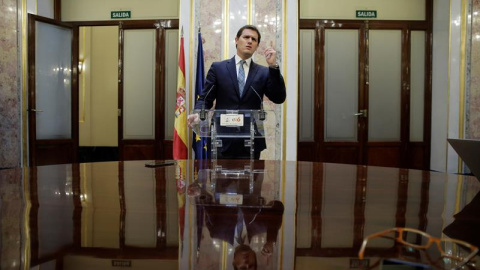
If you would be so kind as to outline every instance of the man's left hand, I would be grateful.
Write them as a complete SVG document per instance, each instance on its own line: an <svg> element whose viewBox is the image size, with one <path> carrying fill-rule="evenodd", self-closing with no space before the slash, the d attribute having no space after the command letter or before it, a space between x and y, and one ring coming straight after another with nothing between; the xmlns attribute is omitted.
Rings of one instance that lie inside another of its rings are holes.
<svg viewBox="0 0 480 270"><path fill-rule="evenodd" d="M275 66L277 65L276 58L277 53L273 47L269 47L265 49L264 53L266 60L267 64L270 66Z"/></svg>

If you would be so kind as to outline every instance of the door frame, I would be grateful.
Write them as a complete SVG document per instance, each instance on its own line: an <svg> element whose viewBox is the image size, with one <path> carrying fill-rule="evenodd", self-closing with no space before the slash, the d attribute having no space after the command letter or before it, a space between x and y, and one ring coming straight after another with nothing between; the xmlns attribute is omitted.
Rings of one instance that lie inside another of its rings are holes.
<svg viewBox="0 0 480 270"><path fill-rule="evenodd" d="M28 143L28 158L30 166L39 165L69 163L73 163L77 162L78 150L78 57L78 29L69 23L60 22L56 20L32 14L28 14L28 93ZM37 114L36 102L36 22L41 22L61 27L70 28L72 31L71 70L71 139L53 139L37 140L36 131L36 112Z"/></svg>
<svg viewBox="0 0 480 270"><path fill-rule="evenodd" d="M298 160L388 166L422 169L428 169L430 160L431 112L431 90L432 36L431 20L419 21L377 21L304 19L300 21L300 30L315 30L315 69L314 74L315 78L314 87L314 142L298 142ZM369 30L392 29L402 30L402 47L401 126L400 143L368 142L368 118L358 117L358 142L353 143L333 142L324 142L324 83L325 78L324 53L324 35L325 29L359 29L359 99L358 103L359 109L368 109L368 38ZM423 142L410 142L409 138L410 104L410 97L409 93L410 83L410 33L415 30L425 31L425 65ZM374 159L368 154L372 148L383 149L394 146L399 150L399 162L394 164L376 164ZM348 159L340 157L342 151L349 152ZM299 98L299 108L301 107Z"/></svg>
<svg viewBox="0 0 480 270"><path fill-rule="evenodd" d="M172 157L172 146L173 142L170 140L165 140L165 121L164 117L165 111L165 79L161 69L165 66L165 58L164 54L159 54L160 50L160 42L163 42L163 52L165 48L165 29L179 29L179 19L154 20L82 21L62 22L58 20L44 17L32 14L29 14L28 21L28 124L28 150L27 150L29 165L44 165L49 164L72 163L78 162L79 133L79 85L78 79L79 75L78 71L79 55L79 27L88 26L92 27L97 26L119 26L119 29L144 28L153 27L163 29L163 36L157 35L156 41L157 46L156 77L155 81L157 101L155 112L156 117L155 142L154 156L148 158L157 159L168 159ZM38 21L68 27L73 30L72 43L72 103L71 108L72 139L66 140L36 140L35 95L35 22ZM46 151L54 154L52 159L39 158L39 146ZM63 151L64 155L59 155L57 151ZM125 160L120 154L119 160Z"/></svg>
<svg viewBox="0 0 480 270"><path fill-rule="evenodd" d="M324 138L325 124L325 84L323 83L325 80L325 31L328 29L346 29L358 31L359 52L358 67L358 111L368 108L366 93L366 89L368 86L365 82L367 81L366 68L366 43L365 36L367 31L364 23L360 21L339 21L326 24L323 23L317 24L316 37L319 41L319 55L316 59L315 65L318 66L315 70L315 78L320 78L320 80L315 80L315 93L320 93L314 98L319 101L319 106L315 106L315 122L320 122L320 129L315 129L315 141L317 142L316 149L318 150L320 161L347 163L355 164L364 162L366 155L365 147L367 140L367 136L368 118L361 117L357 117L357 136L358 138L356 142L325 142ZM339 160L339 155L344 158ZM336 25L340 23L340 28ZM347 160L344 159L346 157L350 158Z"/></svg>
<svg viewBox="0 0 480 270"><path fill-rule="evenodd" d="M118 87L118 107L122 112L118 119L118 136L119 160L154 159L168 159L172 158L172 150L173 140L166 140L164 135L165 131L165 75L164 71L165 63L165 54L159 53L165 51L165 31L168 29L179 29L179 19L168 19L166 20L129 20L107 21L77 21L71 22L74 26L79 27L112 26L118 26L119 34L119 40L118 45L119 51L118 62L119 60ZM130 140L126 142L122 140L123 128L123 123L122 121L123 113L123 33L124 29L156 29L156 43L155 86L156 105L155 108L155 139L152 143L147 140ZM132 154L126 152L124 147L137 148ZM146 154L142 150L136 151L146 147L150 147Z"/></svg>

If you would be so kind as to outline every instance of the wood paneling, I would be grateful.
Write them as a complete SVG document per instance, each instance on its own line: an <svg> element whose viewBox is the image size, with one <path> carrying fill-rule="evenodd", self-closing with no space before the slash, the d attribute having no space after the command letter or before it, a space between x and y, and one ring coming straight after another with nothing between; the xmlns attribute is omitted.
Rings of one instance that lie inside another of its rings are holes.
<svg viewBox="0 0 480 270"><path fill-rule="evenodd" d="M367 157L368 155L368 165L378 166L391 167L399 167L401 156L400 146L393 143L392 145L385 144L381 144L369 143Z"/></svg>
<svg viewBox="0 0 480 270"><path fill-rule="evenodd" d="M122 160L149 160L156 159L155 156L155 148L153 144L139 144L131 143L133 144L127 143L129 144L123 144L122 155Z"/></svg>
<svg viewBox="0 0 480 270"><path fill-rule="evenodd" d="M71 140L41 140L36 142L35 151L36 155L35 162L37 166L43 165L58 164L73 163L77 160L73 157L75 157L75 143Z"/></svg>
<svg viewBox="0 0 480 270"><path fill-rule="evenodd" d="M425 21L395 21L375 20L371 21L349 20L340 20L306 19L300 20L300 29L315 29L315 51L314 114L314 142L298 142L298 160L307 161L317 161L356 164L423 169L428 169L430 164L431 102L431 54L432 50L431 37L431 11L433 7L432 1L428 0L426 4L427 16ZM401 48L401 100L400 113L401 119L399 140L395 142L368 142L368 117L359 117L357 128L357 142L330 142L324 141L325 123L325 73L325 29L357 29L359 33L358 96L358 108L368 110L369 104L369 34L370 29L380 30L387 30L392 29L401 31L402 41ZM410 34L412 30L424 31L426 35L425 44L425 67L424 110L423 129L424 133L422 142L410 142L410 42Z"/></svg>

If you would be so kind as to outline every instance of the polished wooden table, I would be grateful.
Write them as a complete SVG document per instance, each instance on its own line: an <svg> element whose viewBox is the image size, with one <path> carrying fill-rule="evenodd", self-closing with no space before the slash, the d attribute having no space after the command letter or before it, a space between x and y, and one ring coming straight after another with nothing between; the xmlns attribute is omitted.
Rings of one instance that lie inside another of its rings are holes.
<svg viewBox="0 0 480 270"><path fill-rule="evenodd" d="M0 269L102 269L126 267L137 269L232 269L233 254L240 238L255 253L258 269L354 269L368 264L373 269L382 269L380 256L369 252L365 261L358 260L358 252L363 240L367 235L393 227L406 227L418 229L436 237L455 237L480 246L480 183L475 177L415 170L324 163L265 161L219 161L215 164L207 162L180 161L173 165L150 168L145 166L148 161L125 161L43 166L27 168L0 170ZM245 229L237 232L237 219L243 216ZM271 243L270 250L264 251L266 243ZM396 256L393 250L388 256Z"/></svg>

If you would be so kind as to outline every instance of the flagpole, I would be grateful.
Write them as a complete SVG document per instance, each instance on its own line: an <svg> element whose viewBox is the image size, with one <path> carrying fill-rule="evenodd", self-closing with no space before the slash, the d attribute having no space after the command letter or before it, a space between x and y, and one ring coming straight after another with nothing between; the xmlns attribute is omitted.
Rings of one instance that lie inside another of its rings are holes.
<svg viewBox="0 0 480 270"><path fill-rule="evenodd" d="M186 160L188 159L187 138L187 124L185 74L185 57L184 46L183 27L182 25L181 32L179 54L178 61L176 98L173 141L173 159L177 161L175 171L175 178L177 189L177 194L179 217L178 215L179 231L179 253L183 255L184 247L185 211L186 205L185 191L186 189Z"/></svg>
<svg viewBox="0 0 480 270"><path fill-rule="evenodd" d="M201 26L198 27L197 60L195 82L195 102L199 98L203 91L205 86L205 72L203 52L203 43L201 33ZM193 133L192 147L195 153L195 159L208 159L209 157L210 142L209 138L204 137L200 138L197 134Z"/></svg>
<svg viewBox="0 0 480 270"><path fill-rule="evenodd" d="M185 55L184 48L183 25L181 29L180 46L178 63L177 84L176 98L175 115L174 127L173 146L173 159L177 160L180 159L188 159L187 138L187 119L186 104L185 69Z"/></svg>

